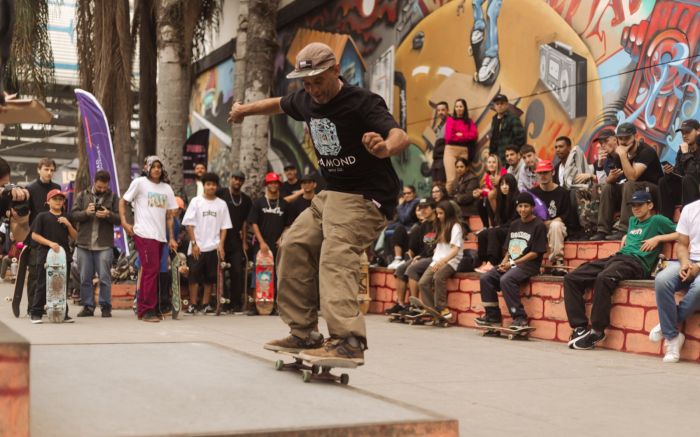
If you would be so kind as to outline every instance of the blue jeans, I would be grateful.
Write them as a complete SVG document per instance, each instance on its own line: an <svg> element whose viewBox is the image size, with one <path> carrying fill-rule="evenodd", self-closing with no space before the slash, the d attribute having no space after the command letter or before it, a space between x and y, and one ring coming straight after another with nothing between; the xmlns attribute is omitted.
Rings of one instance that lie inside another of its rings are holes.
<svg viewBox="0 0 700 437"><path fill-rule="evenodd" d="M655 283L656 298L659 315L660 323L663 335L667 339L674 339L678 334L678 325L700 308L700 276L696 277L692 282L687 281L683 282L679 276L680 267L680 263L676 261L672 261L656 276ZM687 291L685 295L677 306L674 298L675 292L680 290Z"/></svg>
<svg viewBox="0 0 700 437"><path fill-rule="evenodd" d="M488 29L485 33L485 49L484 56L493 58L498 56L498 34L497 21L501 8L502 0L490 0L487 9L487 13L489 20L489 24ZM484 19L482 8L483 0L472 0L474 23L474 29L484 31L486 30L486 23Z"/></svg>
<svg viewBox="0 0 700 437"><path fill-rule="evenodd" d="M93 292L92 279L97 271L99 277L100 284L99 291L99 304L102 309L111 309L111 270L113 255L113 249L109 249L94 251L76 247L78 267L80 271L80 293L82 305L89 308L94 309L95 305Z"/></svg>

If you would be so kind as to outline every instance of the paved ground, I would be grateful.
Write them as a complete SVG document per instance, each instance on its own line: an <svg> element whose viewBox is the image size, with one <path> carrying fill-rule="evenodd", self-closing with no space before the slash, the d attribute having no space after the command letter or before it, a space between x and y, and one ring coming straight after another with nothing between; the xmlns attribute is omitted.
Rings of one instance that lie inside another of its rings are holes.
<svg viewBox="0 0 700 437"><path fill-rule="evenodd" d="M366 353L367 365L351 372L350 386L395 401L395 408L382 409L381 418L398 421L406 416L405 403L418 407L411 412L417 418L429 411L459 420L461 436L510 435L522 436L577 435L598 436L619 435L697 435L697 420L685 411L697 403L700 390L700 365L689 363L663 365L660 359L609 351L573 351L558 343L535 341L524 342L480 337L475 330L460 328L447 329L390 324L381 316L367 317L370 349ZM324 394L341 406L354 391L302 384L297 374L273 372L272 365L278 356L262 349L263 342L286 334L285 326L277 317L199 316L155 324L138 322L130 311L115 311L113 319L90 318L66 325L31 325L27 318L13 319L8 302L1 300L0 319L32 342L32 435L42 435L47 423L55 420L37 394L50 392L68 405L70 422L81 419L76 407L83 405L92 408L86 422L99 422L98 413L119 417L133 410L128 393L142 390L143 376L130 371L147 364L156 379L164 375L163 361L177 366L182 382L168 394L197 403L206 401L218 391L208 375L220 375L224 389L246 377L252 391L257 377L274 379L280 390L294 390L299 399L310 400L317 396L327 408ZM36 369L53 368L59 378L67 378L71 383L41 389ZM265 394L269 407L298 411L299 405L280 404L275 389ZM179 420L201 420L198 407L179 409ZM94 379L103 376L99 387L79 383L82 371ZM166 422L172 413L151 410L153 423ZM218 420L225 420L227 411L211 407ZM8 285L0 285L0 299L10 294ZM161 380L154 386L156 398L160 389ZM375 405L365 405L368 415ZM54 361L65 360L63 367Z"/></svg>

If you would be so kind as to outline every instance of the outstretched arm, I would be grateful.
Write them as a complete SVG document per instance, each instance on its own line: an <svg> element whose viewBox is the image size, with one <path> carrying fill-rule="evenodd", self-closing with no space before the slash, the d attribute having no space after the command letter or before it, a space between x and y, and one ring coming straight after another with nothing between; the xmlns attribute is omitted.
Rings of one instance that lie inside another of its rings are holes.
<svg viewBox="0 0 700 437"><path fill-rule="evenodd" d="M281 100L280 97L269 98L258 101L245 104L235 101L229 114L228 122L241 123L246 116L257 115L274 115L284 113L280 104Z"/></svg>
<svg viewBox="0 0 700 437"><path fill-rule="evenodd" d="M397 155L408 147L409 141L406 132L399 128L394 128L389 131L387 138L385 139L379 134L375 132L368 132L363 135L362 141L369 153L379 158L386 158Z"/></svg>

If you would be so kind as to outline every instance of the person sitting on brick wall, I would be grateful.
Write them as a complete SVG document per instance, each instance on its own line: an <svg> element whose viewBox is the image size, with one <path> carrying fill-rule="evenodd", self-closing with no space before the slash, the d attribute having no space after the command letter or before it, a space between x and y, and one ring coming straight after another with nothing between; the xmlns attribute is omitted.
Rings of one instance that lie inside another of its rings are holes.
<svg viewBox="0 0 700 437"><path fill-rule="evenodd" d="M516 208L516 200L520 192L517 187L517 181L512 174L505 174L500 181L496 198L495 219L495 226L493 227L481 230L477 235L478 249L478 260L483 263L474 270L480 273L485 273L492 269L494 266L499 264L503 256L503 247L511 222L519 218Z"/></svg>
<svg viewBox="0 0 700 437"><path fill-rule="evenodd" d="M497 291L502 291L509 312L512 318L511 327L522 327L528 324L527 315L520 299L520 284L528 280L539 272L543 256L547 249L547 231L543 222L533 214L535 203L532 193L522 192L517 197L517 211L520 217L513 221L509 228L505 243L506 253L501 263L480 278L481 299L486 313L475 320L478 326L502 326L502 317L498 302Z"/></svg>
<svg viewBox="0 0 700 437"><path fill-rule="evenodd" d="M676 247L677 261L672 261L655 277L655 288L660 324L656 325L650 332L649 337L651 341L658 342L665 338L665 354L663 361L669 363L679 362L681 350L686 337L678 331L678 325L700 308L700 200L687 204L682 210L677 227L678 238ZM678 305L676 305L675 294L676 290L683 290L687 292Z"/></svg>
<svg viewBox="0 0 700 437"><path fill-rule="evenodd" d="M683 140L680 145L676 158L675 167L664 161L663 166L664 176L659 180L660 202L660 213L673 220L676 205L686 205L700 198L700 122L694 119L688 119L683 121L678 131L682 133Z"/></svg>
<svg viewBox="0 0 700 437"><path fill-rule="evenodd" d="M622 280L635 280L648 278L657 260L662 247L659 243L670 242L676 240L675 224L664 215L652 215L653 205L651 193L641 190L633 193L629 203L633 216L630 220L627 235L623 238L621 249L613 256L603 259L593 260L582 265L564 277L564 295L566 312L572 332L568 346L573 349L593 349L597 344L605 339L605 328L609 326L613 292ZM588 329L588 319L585 312L584 294L587 288L593 284L591 323L592 329Z"/></svg>
<svg viewBox="0 0 700 437"><path fill-rule="evenodd" d="M525 143L520 149L520 154L524 162L516 176L518 180L518 187L519 191L529 190L538 185L537 176L535 170L538 163L539 159L533 146Z"/></svg>

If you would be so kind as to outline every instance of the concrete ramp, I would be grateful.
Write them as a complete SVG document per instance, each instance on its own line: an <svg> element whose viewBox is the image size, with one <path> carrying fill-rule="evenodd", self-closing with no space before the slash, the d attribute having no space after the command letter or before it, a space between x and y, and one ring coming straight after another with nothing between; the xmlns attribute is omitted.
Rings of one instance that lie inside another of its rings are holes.
<svg viewBox="0 0 700 437"><path fill-rule="evenodd" d="M207 343L144 343L130 344L31 345L31 436L141 436L196 435L339 436L458 436L458 421L439 416L431 412L352 388L352 373L363 369L350 370L350 387L320 382L303 383L299 373L274 371L272 362Z"/></svg>

